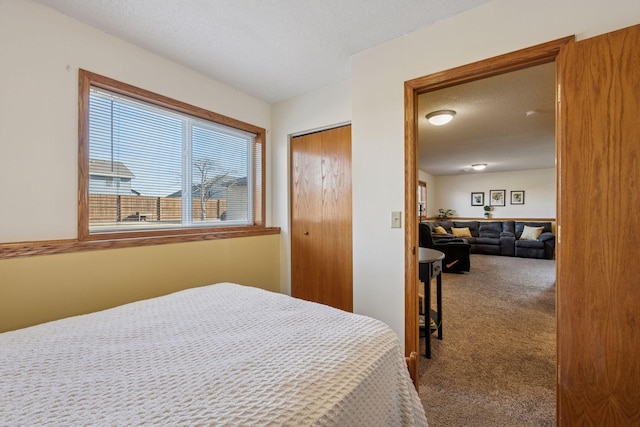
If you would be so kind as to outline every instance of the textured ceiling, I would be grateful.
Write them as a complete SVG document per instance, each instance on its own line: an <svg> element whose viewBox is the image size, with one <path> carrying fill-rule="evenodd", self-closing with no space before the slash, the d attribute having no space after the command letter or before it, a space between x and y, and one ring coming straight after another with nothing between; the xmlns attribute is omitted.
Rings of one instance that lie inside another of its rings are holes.
<svg viewBox="0 0 640 427"><path fill-rule="evenodd" d="M193 69L216 80L270 103L274 103L349 77L351 55L485 3L490 0L157 0L32 0L140 47ZM555 167L554 116L554 72L551 64L421 95L419 102L419 167L435 176L477 172L462 172L474 163L489 163L486 172ZM457 115L451 124L440 128L429 126L424 118L427 112L444 108L457 110ZM538 114L526 116L528 110L537 110Z"/></svg>
<svg viewBox="0 0 640 427"><path fill-rule="evenodd" d="M193 69L205 75L270 103L289 98L349 77L349 57L353 54L423 27L489 1L486 0L212 0L33 0L124 40Z"/></svg>
<svg viewBox="0 0 640 427"><path fill-rule="evenodd" d="M495 172L555 167L555 63L549 63L420 95L418 103L419 168L435 176ZM429 124L424 116L428 113L440 109L451 109L458 112L449 124L437 127ZM488 163L487 168L482 172L469 170L474 163Z"/></svg>

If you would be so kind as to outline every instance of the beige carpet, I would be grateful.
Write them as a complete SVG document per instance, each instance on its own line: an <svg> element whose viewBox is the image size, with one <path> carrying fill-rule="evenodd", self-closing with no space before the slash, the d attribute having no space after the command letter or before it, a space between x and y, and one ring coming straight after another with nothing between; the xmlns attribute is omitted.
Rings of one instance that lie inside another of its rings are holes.
<svg viewBox="0 0 640 427"><path fill-rule="evenodd" d="M424 339L422 343L420 362L420 395L431 427L448 426L553 426L555 422L555 261L482 255L472 255L469 274L443 274L443 340L432 339L432 360L424 358ZM435 308L435 294L432 300Z"/></svg>

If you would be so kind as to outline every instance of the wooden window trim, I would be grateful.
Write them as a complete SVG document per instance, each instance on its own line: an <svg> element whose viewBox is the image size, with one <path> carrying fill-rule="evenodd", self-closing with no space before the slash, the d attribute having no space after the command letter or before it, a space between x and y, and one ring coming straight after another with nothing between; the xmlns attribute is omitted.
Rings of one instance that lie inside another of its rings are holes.
<svg viewBox="0 0 640 427"><path fill-rule="evenodd" d="M224 239L279 234L280 227L253 227L255 228L231 231L218 231L214 233L205 232L180 235L156 236L148 236L130 239L95 240L81 241L74 239L39 241L8 243L0 244L0 259L5 259L34 256L60 254L97 250L116 249L174 243L181 243Z"/></svg>
<svg viewBox="0 0 640 427"><path fill-rule="evenodd" d="M156 237L170 237L213 234L232 235L242 231L252 232L264 228L265 208L265 193L264 189L265 175L265 129L231 118L127 84L85 70L79 69L79 146L78 165L79 171L78 194L78 241L110 241L120 239L126 239L143 240ZM104 89L192 116L256 134L255 143L261 147L262 153L260 160L261 184L254 194L254 206L259 207L259 211L255 213L255 224L250 226L216 227L200 227L157 230L133 231L119 231L104 233L89 234L89 95L91 87L98 87Z"/></svg>

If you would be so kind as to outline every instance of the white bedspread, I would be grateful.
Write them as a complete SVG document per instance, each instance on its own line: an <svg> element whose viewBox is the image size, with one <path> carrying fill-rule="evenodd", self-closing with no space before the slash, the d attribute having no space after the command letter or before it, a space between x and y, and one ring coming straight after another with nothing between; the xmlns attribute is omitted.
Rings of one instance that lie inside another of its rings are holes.
<svg viewBox="0 0 640 427"><path fill-rule="evenodd" d="M188 290L103 311L0 334L0 426L24 426L138 425L175 426L200 425L235 426L426 426L426 420L420 400L412 385L396 335L388 326L376 320L259 289L226 283Z"/></svg>

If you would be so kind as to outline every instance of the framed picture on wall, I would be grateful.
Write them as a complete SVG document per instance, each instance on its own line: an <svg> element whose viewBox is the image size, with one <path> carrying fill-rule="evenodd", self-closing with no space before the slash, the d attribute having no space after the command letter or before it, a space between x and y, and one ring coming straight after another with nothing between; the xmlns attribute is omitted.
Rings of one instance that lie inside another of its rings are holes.
<svg viewBox="0 0 640 427"><path fill-rule="evenodd" d="M524 200L525 192L521 190L519 191L511 191L511 204L513 205L524 204Z"/></svg>
<svg viewBox="0 0 640 427"><path fill-rule="evenodd" d="M506 190L490 190L490 206L505 206L505 198Z"/></svg>
<svg viewBox="0 0 640 427"><path fill-rule="evenodd" d="M483 206L484 204L484 192L472 192L471 195L471 206Z"/></svg>

